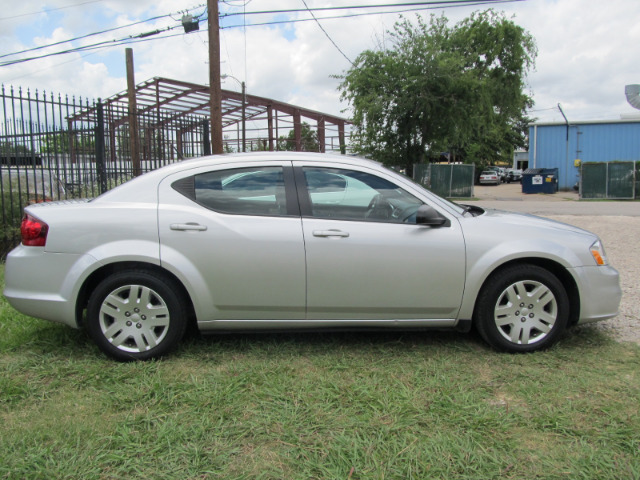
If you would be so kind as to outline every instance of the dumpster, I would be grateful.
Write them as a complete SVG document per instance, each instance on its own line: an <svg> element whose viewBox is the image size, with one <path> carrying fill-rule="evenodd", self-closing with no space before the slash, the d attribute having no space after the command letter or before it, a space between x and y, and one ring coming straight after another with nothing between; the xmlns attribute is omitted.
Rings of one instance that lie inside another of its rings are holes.
<svg viewBox="0 0 640 480"><path fill-rule="evenodd" d="M542 169L528 169L523 172L522 179L522 193L528 194L543 193L552 194L558 192L558 168L546 168Z"/></svg>

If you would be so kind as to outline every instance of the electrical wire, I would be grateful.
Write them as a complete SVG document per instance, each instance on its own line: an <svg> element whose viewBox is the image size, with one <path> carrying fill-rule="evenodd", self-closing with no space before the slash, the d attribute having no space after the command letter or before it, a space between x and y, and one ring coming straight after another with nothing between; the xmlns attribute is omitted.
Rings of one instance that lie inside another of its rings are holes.
<svg viewBox="0 0 640 480"><path fill-rule="evenodd" d="M80 40L94 36L119 30L144 23L156 20L170 16L170 15L164 15L153 17L126 25L108 29L61 41L28 49L23 50L2 55L0 55L0 58L3 58L24 53L27 53L48 48L66 43Z"/></svg>
<svg viewBox="0 0 640 480"><path fill-rule="evenodd" d="M184 11L155 16L147 19L142 20L125 25L87 34L53 43L2 55L0 55L0 58L3 58L24 53L40 50L70 42L76 41L95 36L119 30L165 18L169 17L178 22L182 20L173 19L172 15L190 11L207 6L204 4L200 4ZM193 17L198 20L207 10L197 15ZM76 4L80 6L85 4ZM94 2L85 2L88 3L96 3Z"/></svg>
<svg viewBox="0 0 640 480"><path fill-rule="evenodd" d="M345 54L331 37L323 27L319 21L315 16L312 10L307 6L306 0L301 0L311 15L322 31L334 46L351 65L355 67L355 65L351 59Z"/></svg>
<svg viewBox="0 0 640 480"><path fill-rule="evenodd" d="M346 14L340 15L321 17L317 18L320 20L327 20L353 18L355 17L376 15L395 14L440 9L443 7L437 6L432 6L430 7L417 7L399 10L380 11L372 12ZM314 18L302 18L298 19L269 21L249 24L248 26L266 26L284 24L290 24L303 22L314 21ZM457 5L452 5L450 8L485 5L492 2L480 0L474 2ZM233 24L231 25L221 26L220 29L238 28L244 26L240 24ZM505 0L497 2L500 3L527 1L525 0Z"/></svg>
<svg viewBox="0 0 640 480"><path fill-rule="evenodd" d="M297 13L312 11L316 12L321 11L344 10L383 8L394 7L392 8L427 6L434 8L442 8L462 6L470 6L488 4L495 4L519 2L524 0L443 0L441 1L407 2L386 4L338 6L334 7L316 7L304 9L269 10L249 12L232 12L219 15L221 18L242 15L255 15Z"/></svg>
<svg viewBox="0 0 640 480"><path fill-rule="evenodd" d="M104 41L93 44L73 48L56 52L52 52L44 55L0 62L0 67L5 66L9 66L34 60L71 53L75 53L84 51L88 51L115 46L125 45L131 43L137 43L142 40L146 41L151 39L147 38L161 33L165 31L169 31L178 27L174 26L160 30L160 29L139 34L135 36L131 36L115 40ZM159 38L167 38L179 35L183 35L185 33L181 32L179 34L166 35Z"/></svg>
<svg viewBox="0 0 640 480"><path fill-rule="evenodd" d="M43 13L48 13L60 10L71 8L88 4L97 3L103 2L105 0L90 0L81 3L64 6L55 8L45 9L36 12L32 12L6 17L0 17L0 21L1 20L13 19L26 16L42 14Z"/></svg>
<svg viewBox="0 0 640 480"><path fill-rule="evenodd" d="M249 12L229 13L221 14L220 18L238 15L272 14L310 12L313 18L309 19L295 19L248 24L221 26L220 29L253 26L271 25L309 21L316 21L321 28L336 47L350 63L354 64L339 48L320 24L319 20L337 19L348 18L366 15L375 15L444 8L449 7L474 6L481 5L519 2L527 0L452 0L421 2L409 2L388 4L309 8L303 0L307 9L278 10ZM170 35L155 36L163 32L172 30L182 25L175 25L168 27L134 35L119 39L105 41L36 56L0 62L0 67L8 66L49 57L71 53L94 50L151 40L163 39L185 34L182 32ZM27 53L113 31L162 18L171 17L172 14L166 14L124 26L93 33L51 44L2 55L0 59L23 53ZM414 7L404 10L382 11L349 14L318 18L312 12L317 11L342 10L346 9L399 8L408 6ZM206 10L195 18L203 17ZM192 9L206 6L201 4ZM95 3L102 0L96 0L88 3ZM85 3L73 5L74 6L83 5Z"/></svg>

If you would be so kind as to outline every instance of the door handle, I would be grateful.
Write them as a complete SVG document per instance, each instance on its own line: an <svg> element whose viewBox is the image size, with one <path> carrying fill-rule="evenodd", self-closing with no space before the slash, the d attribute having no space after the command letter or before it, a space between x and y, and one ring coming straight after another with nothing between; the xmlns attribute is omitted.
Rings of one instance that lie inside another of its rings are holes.
<svg viewBox="0 0 640 480"><path fill-rule="evenodd" d="M169 229L176 231L206 231L207 227L206 226L191 222L187 223L181 224L171 224Z"/></svg>
<svg viewBox="0 0 640 480"><path fill-rule="evenodd" d="M312 232L314 236L319 237L340 237L344 238L349 237L349 233L347 232L342 231L333 229L329 230L315 230Z"/></svg>

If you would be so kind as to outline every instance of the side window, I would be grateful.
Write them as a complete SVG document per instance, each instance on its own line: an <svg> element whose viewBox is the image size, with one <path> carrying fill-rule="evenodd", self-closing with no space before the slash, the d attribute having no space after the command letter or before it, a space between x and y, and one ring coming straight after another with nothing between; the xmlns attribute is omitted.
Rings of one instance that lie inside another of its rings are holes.
<svg viewBox="0 0 640 480"><path fill-rule="evenodd" d="M374 221L396 223L415 223L415 213L422 202L396 185L384 179L368 173L350 170L308 167L303 169L311 204L313 217L363 221Z"/></svg>
<svg viewBox="0 0 640 480"><path fill-rule="evenodd" d="M194 201L205 207L220 212L233 214L282 216L287 215L285 189L283 175L283 169L279 167L256 167L213 171L193 176L194 188Z"/></svg>

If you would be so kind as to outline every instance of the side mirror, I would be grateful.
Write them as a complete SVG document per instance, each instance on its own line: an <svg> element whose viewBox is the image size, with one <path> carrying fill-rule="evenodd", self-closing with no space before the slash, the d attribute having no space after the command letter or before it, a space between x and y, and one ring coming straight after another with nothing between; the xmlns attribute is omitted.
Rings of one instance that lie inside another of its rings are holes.
<svg viewBox="0 0 640 480"><path fill-rule="evenodd" d="M428 205L421 205L418 209L416 215L416 224L420 225L424 225L434 227L450 226L450 221L444 217L432 207Z"/></svg>

